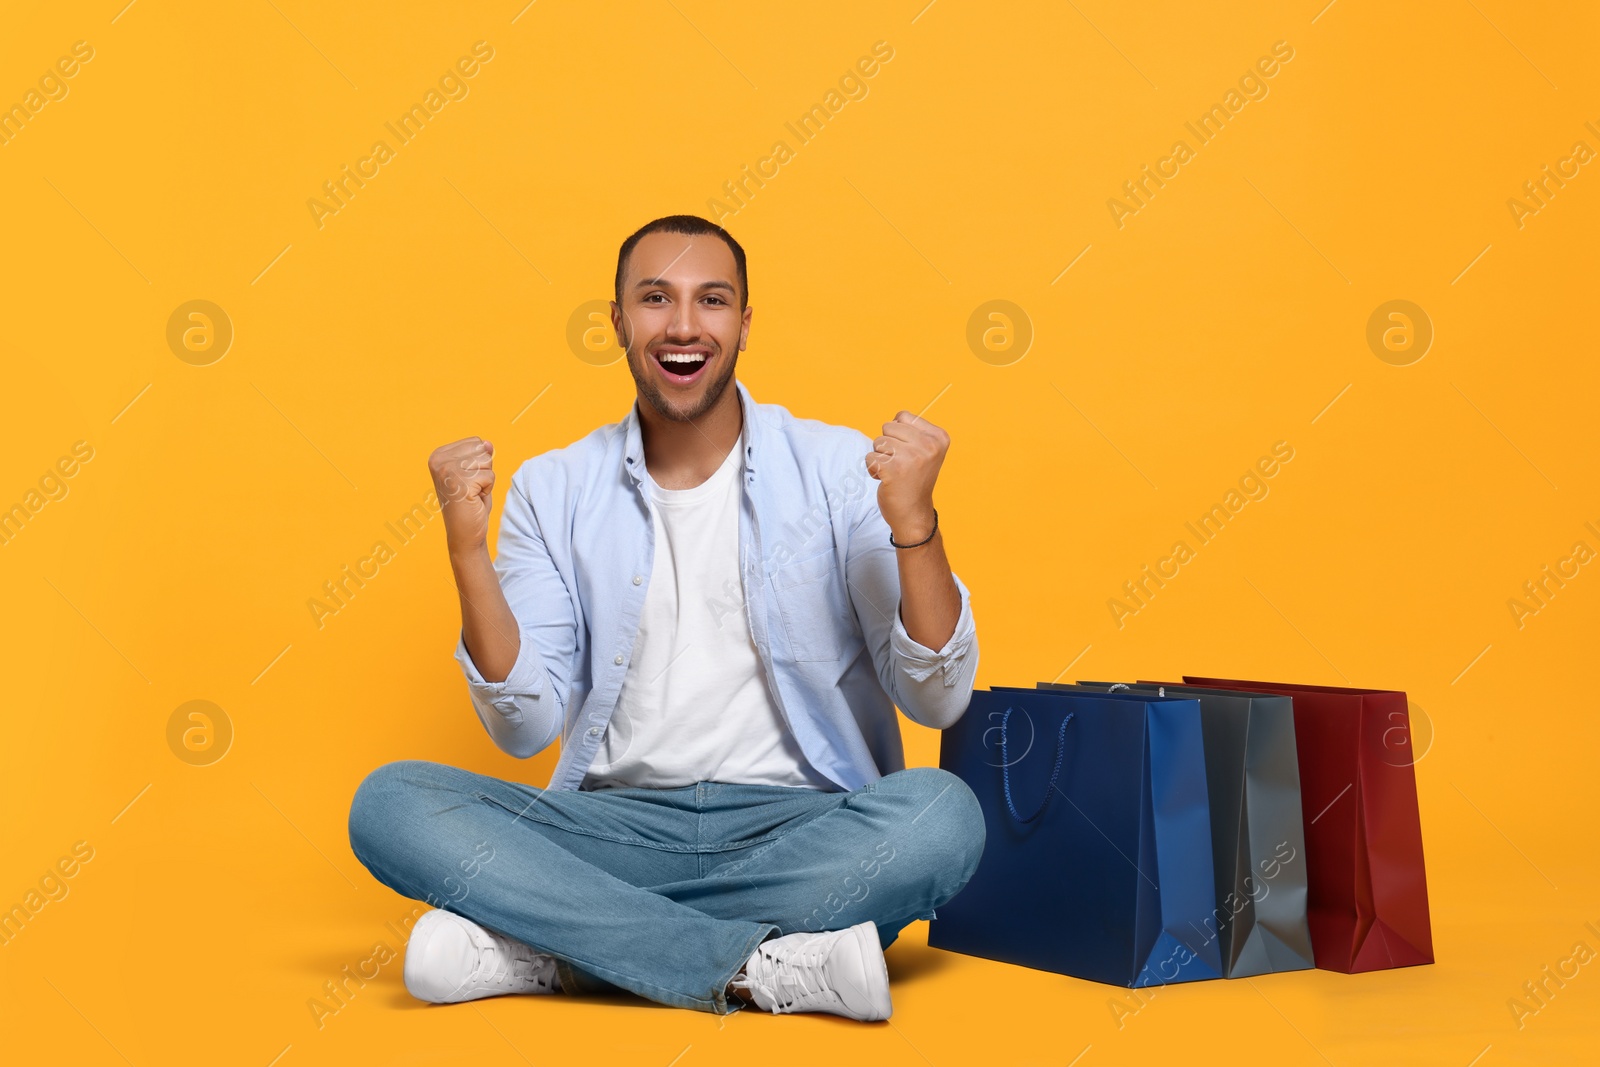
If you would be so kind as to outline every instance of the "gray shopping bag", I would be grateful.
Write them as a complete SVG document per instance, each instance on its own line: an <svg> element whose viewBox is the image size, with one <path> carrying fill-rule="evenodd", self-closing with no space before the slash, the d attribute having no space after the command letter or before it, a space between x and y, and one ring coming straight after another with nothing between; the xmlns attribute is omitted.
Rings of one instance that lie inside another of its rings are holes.
<svg viewBox="0 0 1600 1067"><path fill-rule="evenodd" d="M1204 933L1219 941L1226 978L1312 968L1313 954L1307 918L1307 867L1292 700L1287 697L1181 686L1080 682L1075 685L1039 682L1039 688L1078 688L1199 699L1212 827L1216 907Z"/></svg>

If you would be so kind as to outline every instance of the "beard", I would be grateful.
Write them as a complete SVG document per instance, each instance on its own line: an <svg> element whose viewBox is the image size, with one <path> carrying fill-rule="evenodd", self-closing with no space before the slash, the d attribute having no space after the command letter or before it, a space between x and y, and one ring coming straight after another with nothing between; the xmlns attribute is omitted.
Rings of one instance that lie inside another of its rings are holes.
<svg viewBox="0 0 1600 1067"><path fill-rule="evenodd" d="M627 362L640 396L662 417L676 422L693 422L713 408L733 378L736 367L738 354L736 350L726 359L727 365L716 372L716 377L708 380L698 400L693 402L689 408L676 408L663 392L644 363L654 359L650 355L641 353L638 360L630 353ZM719 352L715 358L722 358L726 353Z"/></svg>

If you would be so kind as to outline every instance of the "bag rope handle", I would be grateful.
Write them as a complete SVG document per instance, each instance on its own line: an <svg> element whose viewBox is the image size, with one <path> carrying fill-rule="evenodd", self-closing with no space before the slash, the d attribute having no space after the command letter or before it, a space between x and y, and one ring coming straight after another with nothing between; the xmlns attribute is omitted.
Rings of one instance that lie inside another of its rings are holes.
<svg viewBox="0 0 1600 1067"><path fill-rule="evenodd" d="M1066 731L1075 713L1067 713L1061 723L1058 733L1055 762L1042 801L1033 814L1025 818L1020 815L1013 800L1009 776L1008 735L1008 722L1014 708L1008 707L1002 718L1000 729L1001 736L1002 774L1004 797L1008 809L1013 818L1023 824L1030 823L1041 816L1056 789L1056 784L1063 766L1065 737Z"/></svg>
<svg viewBox="0 0 1600 1067"><path fill-rule="evenodd" d="M1108 687L1108 692L1115 692L1119 690L1131 690L1131 687L1125 683L1114 683ZM1158 696L1165 698L1164 686L1158 686Z"/></svg>

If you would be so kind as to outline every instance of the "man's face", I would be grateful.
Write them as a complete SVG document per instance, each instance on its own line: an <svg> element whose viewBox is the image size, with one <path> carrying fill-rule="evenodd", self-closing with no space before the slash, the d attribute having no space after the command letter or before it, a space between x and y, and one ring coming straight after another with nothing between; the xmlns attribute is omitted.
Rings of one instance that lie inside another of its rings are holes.
<svg viewBox="0 0 1600 1067"><path fill-rule="evenodd" d="M666 418L691 422L713 407L733 378L738 353L745 348L753 308L741 308L736 264L730 247L717 236L651 233L638 242L626 263L620 304L612 303L613 325L626 350L628 363L640 397Z"/></svg>

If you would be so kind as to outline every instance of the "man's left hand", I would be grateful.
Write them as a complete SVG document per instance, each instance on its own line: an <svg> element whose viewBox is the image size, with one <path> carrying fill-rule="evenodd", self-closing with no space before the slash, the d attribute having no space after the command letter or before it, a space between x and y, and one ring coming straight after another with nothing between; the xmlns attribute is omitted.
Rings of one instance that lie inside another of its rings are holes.
<svg viewBox="0 0 1600 1067"><path fill-rule="evenodd" d="M866 472L880 483L878 491L879 508L897 543L915 543L926 538L933 527L933 489L950 441L949 435L942 429L903 409L889 422L883 424L883 434L874 440L874 450L865 456Z"/></svg>

